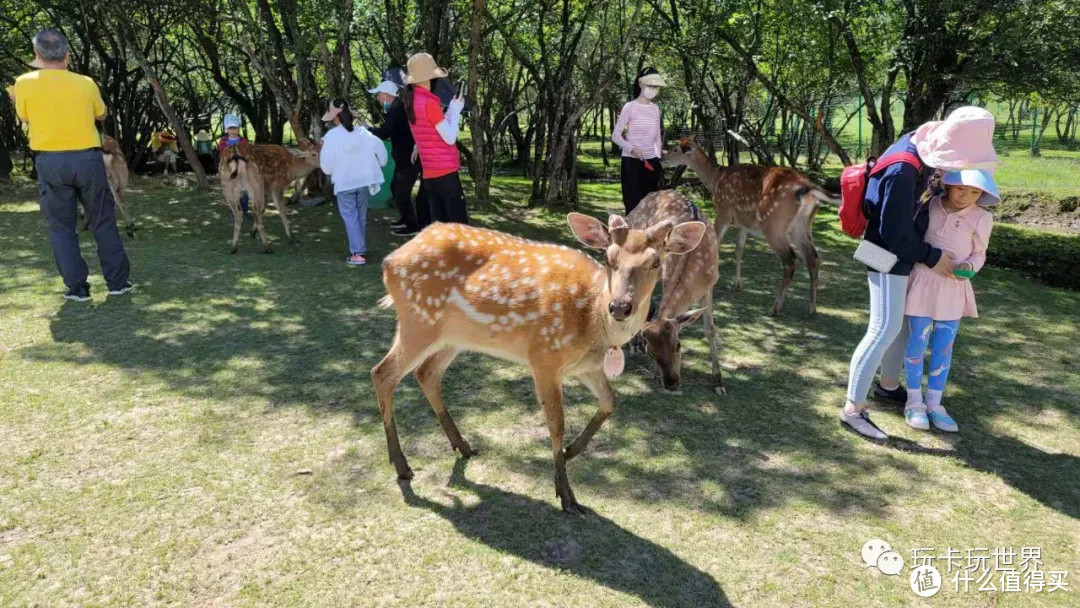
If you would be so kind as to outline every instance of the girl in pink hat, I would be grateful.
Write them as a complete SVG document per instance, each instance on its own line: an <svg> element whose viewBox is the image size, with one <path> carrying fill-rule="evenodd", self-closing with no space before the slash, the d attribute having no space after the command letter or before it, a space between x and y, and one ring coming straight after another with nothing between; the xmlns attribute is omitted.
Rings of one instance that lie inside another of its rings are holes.
<svg viewBox="0 0 1080 608"><path fill-rule="evenodd" d="M933 198L930 203L929 220L926 242L940 249L957 261L953 277L941 276L922 264L916 264L910 278L905 309L909 334L905 357L905 370L907 385L907 402L905 408L905 422L914 429L927 430L932 426L945 432L957 432L959 427L941 404L942 394L950 371L953 345L961 318L978 316L973 289L969 280L984 264L993 221L991 213L984 208L996 204L999 200L993 178L987 171L974 169L946 173L943 178L944 194ZM930 348L930 362L925 400L922 391L924 360L928 344Z"/></svg>

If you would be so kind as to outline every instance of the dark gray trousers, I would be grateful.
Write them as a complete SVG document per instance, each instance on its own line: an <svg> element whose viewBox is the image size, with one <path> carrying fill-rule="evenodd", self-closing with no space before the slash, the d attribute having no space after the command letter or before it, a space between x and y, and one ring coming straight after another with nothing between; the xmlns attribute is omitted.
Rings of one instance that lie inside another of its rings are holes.
<svg viewBox="0 0 1080 608"><path fill-rule="evenodd" d="M87 283L88 267L80 252L77 230L77 205L81 200L97 246L98 257L109 289L120 289L128 280L130 266L115 219L115 203L107 181L101 150L84 150L67 152L38 152L35 156L39 187L40 206L47 223L54 259L68 289L75 289Z"/></svg>

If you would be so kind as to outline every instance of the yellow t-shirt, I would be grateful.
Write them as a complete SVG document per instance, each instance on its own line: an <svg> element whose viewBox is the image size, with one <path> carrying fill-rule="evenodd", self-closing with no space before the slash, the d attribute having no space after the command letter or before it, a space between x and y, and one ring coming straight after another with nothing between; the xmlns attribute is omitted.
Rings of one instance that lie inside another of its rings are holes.
<svg viewBox="0 0 1080 608"><path fill-rule="evenodd" d="M94 125L95 118L106 115L106 108L96 84L88 77L65 70L53 69L44 69L25 74L17 78L14 87L16 112L20 120L29 125L29 144L33 151L71 151L99 147L102 141Z"/></svg>

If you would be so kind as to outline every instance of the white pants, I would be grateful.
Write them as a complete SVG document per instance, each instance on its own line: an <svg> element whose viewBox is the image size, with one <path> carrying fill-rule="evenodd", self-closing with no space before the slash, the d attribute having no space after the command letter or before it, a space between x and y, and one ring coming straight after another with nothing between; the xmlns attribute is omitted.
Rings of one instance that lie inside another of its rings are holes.
<svg viewBox="0 0 1080 608"><path fill-rule="evenodd" d="M847 399L856 404L865 403L876 372L881 366L883 375L898 379L902 369L906 344L905 302L909 277L869 271L868 278L870 297L870 314L867 332L854 352L850 365Z"/></svg>

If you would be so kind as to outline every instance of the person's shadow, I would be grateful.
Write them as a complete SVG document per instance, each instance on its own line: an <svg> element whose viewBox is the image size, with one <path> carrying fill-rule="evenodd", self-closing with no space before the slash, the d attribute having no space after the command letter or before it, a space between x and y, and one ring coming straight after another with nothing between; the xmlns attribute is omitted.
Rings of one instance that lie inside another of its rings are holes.
<svg viewBox="0 0 1080 608"><path fill-rule="evenodd" d="M548 503L467 480L464 475L467 459L458 459L448 485L470 491L479 498L478 504L466 505L453 496L453 507L417 495L407 480L399 483L406 504L428 510L446 519L464 536L498 550L545 566L557 568L594 580L611 589L632 594L651 606L681 606L726 607L731 605L721 588L710 575L687 563L667 549L637 536L594 512L582 517L568 516Z"/></svg>

